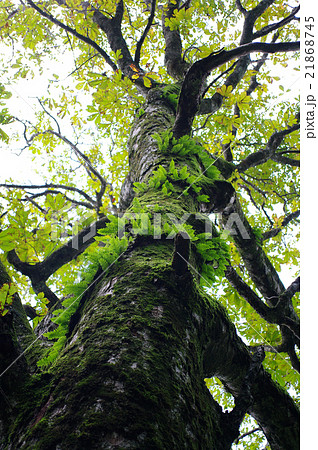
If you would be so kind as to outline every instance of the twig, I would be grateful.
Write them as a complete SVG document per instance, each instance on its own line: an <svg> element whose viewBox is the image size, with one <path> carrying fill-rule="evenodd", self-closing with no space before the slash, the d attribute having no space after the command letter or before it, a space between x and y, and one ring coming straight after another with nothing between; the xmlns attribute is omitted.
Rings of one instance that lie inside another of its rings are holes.
<svg viewBox="0 0 318 450"><path fill-rule="evenodd" d="M50 14L44 11L37 5L31 0L26 0L29 5L34 9L41 15L49 20L53 23L76 37L92 47L97 51L110 66L116 72L117 66L111 59L107 53L94 41L88 37L83 35L79 33L74 29L62 23L62 22L55 18Z"/></svg>
<svg viewBox="0 0 318 450"><path fill-rule="evenodd" d="M253 429L239 436L234 442L236 444L238 444L239 441L244 438L256 432L261 431L262 431L261 428L257 427L258 428L253 428Z"/></svg>
<svg viewBox="0 0 318 450"><path fill-rule="evenodd" d="M136 48L134 60L136 65L138 66L140 61L141 48L145 40L150 29L151 28L155 13L156 4L156 0L152 0L151 3L151 9L147 24L145 29L141 37L137 43Z"/></svg>

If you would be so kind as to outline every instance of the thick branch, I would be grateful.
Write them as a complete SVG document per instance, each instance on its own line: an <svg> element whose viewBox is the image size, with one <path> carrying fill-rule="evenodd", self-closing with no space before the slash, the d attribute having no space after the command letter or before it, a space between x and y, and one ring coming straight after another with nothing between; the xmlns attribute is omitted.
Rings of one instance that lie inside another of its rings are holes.
<svg viewBox="0 0 318 450"><path fill-rule="evenodd" d="M240 44L244 44L253 40L253 29L256 21L266 10L269 6L275 2L275 0L263 0L255 6L252 10L247 11L244 13L245 19L242 32Z"/></svg>
<svg viewBox="0 0 318 450"><path fill-rule="evenodd" d="M282 338L290 339L299 346L299 338L298 327L299 319L290 301L285 303L280 300L285 291L284 286L278 274L262 248L258 243L252 229L244 214L237 198L220 216L224 228L230 232L232 236L252 280L264 298L268 306L275 309L275 323L281 324Z"/></svg>
<svg viewBox="0 0 318 450"><path fill-rule="evenodd" d="M279 164L289 165L293 167L300 167L300 161L287 157L283 156L278 153L276 153L271 159L276 162L281 163Z"/></svg>
<svg viewBox="0 0 318 450"><path fill-rule="evenodd" d="M213 53L207 57L200 60L193 64L185 76L181 91L180 96L175 124L173 130L174 136L178 138L191 132L192 124L195 116L199 109L202 97L204 83L209 73L216 68L236 58L255 52L273 53L299 50L299 42L275 43L270 44L266 43L257 42L242 45L229 51L223 50Z"/></svg>
<svg viewBox="0 0 318 450"><path fill-rule="evenodd" d="M29 264L20 260L15 250L8 251L8 260L15 268L17 270L30 278L33 289L37 293L43 292L52 305L58 302L59 298L51 291L45 283L46 280L61 267L77 257L82 253L83 253L88 246L93 243L98 230L104 228L108 220L106 216L82 230L64 245L56 250L43 261L35 264Z"/></svg>
<svg viewBox="0 0 318 450"><path fill-rule="evenodd" d="M262 367L256 365L252 375L252 379L250 385L250 393L252 397L252 402L248 408L248 413L254 417L264 432L273 450L280 450L286 447L288 441L291 450L299 450L299 411L291 397L276 384ZM216 376L221 380L227 390L237 399L242 391L242 387L253 364L253 358L235 331L233 325L228 323L225 319L219 318L219 329L211 328L204 359L206 377ZM275 414L273 414L273 405L275 405Z"/></svg>
<svg viewBox="0 0 318 450"><path fill-rule="evenodd" d="M258 289L271 307L275 306L278 300L279 295L283 293L285 289L276 271L263 250L259 245L251 227L243 213L239 200L236 198L235 202L226 209L220 216L221 222L225 229L230 232L243 259L246 267L253 281L256 285Z"/></svg>
<svg viewBox="0 0 318 450"><path fill-rule="evenodd" d="M247 14L247 10L243 7L241 2L240 0L236 0L235 3L238 10L245 16Z"/></svg>
<svg viewBox="0 0 318 450"><path fill-rule="evenodd" d="M35 283L44 282L61 267L77 257L91 244L93 243L98 230L102 229L109 220L105 217L100 219L82 230L64 245L56 250L43 261L35 264L31 264L21 261L14 250L10 251L9 254L10 263L23 274L27 276Z"/></svg>
<svg viewBox="0 0 318 450"><path fill-rule="evenodd" d="M296 293L300 291L300 277L297 277L286 290L286 295L290 298L292 298Z"/></svg>
<svg viewBox="0 0 318 450"><path fill-rule="evenodd" d="M186 71L190 66L182 57L182 44L180 35L179 30L170 30L169 26L165 24L166 19L171 19L175 10L178 9L179 4L179 0L176 2L169 2L166 13L162 17L162 25L165 42L165 58L164 63L167 69L168 74L172 77L176 79L182 79Z"/></svg>
<svg viewBox="0 0 318 450"><path fill-rule="evenodd" d="M231 265L229 265L225 273L226 277L230 283L237 291L263 319L270 323L287 326L292 331L296 338L297 342L299 342L300 334L299 321L295 321L295 316L293 308L286 304L283 299L289 299L289 297L293 291L299 289L299 282L297 285L297 280L281 295L276 306L272 307L268 307L243 280L237 273ZM282 301L284 304L280 305Z"/></svg>
<svg viewBox="0 0 318 450"><path fill-rule="evenodd" d="M262 318L271 323L273 323L271 315L272 309L268 307L248 285L244 281L237 273L234 268L230 265L228 265L225 274L226 277L230 283L236 290L252 307Z"/></svg>
<svg viewBox="0 0 318 450"><path fill-rule="evenodd" d="M299 359L297 355L294 347L293 347L288 350L288 354L290 358L291 363L294 369L300 372L300 363Z"/></svg>
<svg viewBox="0 0 318 450"><path fill-rule="evenodd" d="M239 393L235 400L235 406L230 413L226 412L223 416L223 424L221 425L224 431L225 440L224 445L225 448L231 444L239 435L239 428L248 410L251 406L253 402L252 389L255 382L262 368L262 362L265 356L264 350L260 346L251 356L250 365L244 377L242 385ZM226 441L228 438L228 444Z"/></svg>

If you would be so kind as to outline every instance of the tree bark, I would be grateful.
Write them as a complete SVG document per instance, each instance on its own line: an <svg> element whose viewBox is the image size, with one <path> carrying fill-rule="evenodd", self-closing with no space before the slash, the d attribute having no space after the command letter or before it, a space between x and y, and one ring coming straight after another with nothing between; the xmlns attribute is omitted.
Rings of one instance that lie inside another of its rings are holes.
<svg viewBox="0 0 318 450"><path fill-rule="evenodd" d="M120 258L84 297L72 325L66 346L48 373L39 373L27 378L19 389L11 422L2 434L0 449L40 449L51 450L116 448L157 449L183 448L227 450L238 435L240 422L233 416L223 413L221 408L213 399L205 385L204 377L217 375L237 400L237 408L241 404L242 390L253 361L251 353L239 338L224 309L200 288L197 274L200 270L200 260L192 245L185 246L179 239L155 239L151 236L137 236ZM166 130L174 124L175 110L164 97L162 89L155 88L150 91L142 116L136 119L129 141L130 174L122 192L122 205L128 207L131 201L131 183L145 181L160 164L168 166L167 157L161 154L152 133ZM251 388L251 397L240 411L240 418L248 410L257 419L273 449L298 449L297 408L289 396L282 392L260 366L259 373ZM193 196L181 196L179 191L169 197L153 189L139 197L140 204L151 213L156 206L180 219L186 212L199 212L200 206ZM180 168L186 163L189 170L197 170L200 162L192 156L178 162ZM186 255L189 265L182 265L175 253ZM22 368L13 365L9 373L22 372ZM280 409L273 401L280 402Z"/></svg>

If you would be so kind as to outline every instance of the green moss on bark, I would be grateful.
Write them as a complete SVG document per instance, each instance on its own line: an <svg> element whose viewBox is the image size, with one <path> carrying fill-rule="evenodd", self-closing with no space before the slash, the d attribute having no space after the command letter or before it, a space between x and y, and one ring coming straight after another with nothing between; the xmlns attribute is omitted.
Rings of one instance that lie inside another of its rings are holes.
<svg viewBox="0 0 318 450"><path fill-rule="evenodd" d="M102 282L98 284L81 312L81 320L75 329L67 347L53 368L50 392L46 391L38 409L43 415L24 437L28 443L24 448L52 449L63 440L63 449L99 448L102 440L117 441L120 448L159 448L218 448L214 437L218 435L219 408L212 400L203 382L201 329L204 315L209 311L210 321L214 321L213 310L220 307L212 304L199 293L190 274L178 280L171 266L173 241L156 242L148 239L129 249L120 262ZM29 404L30 411L34 410L34 404Z"/></svg>

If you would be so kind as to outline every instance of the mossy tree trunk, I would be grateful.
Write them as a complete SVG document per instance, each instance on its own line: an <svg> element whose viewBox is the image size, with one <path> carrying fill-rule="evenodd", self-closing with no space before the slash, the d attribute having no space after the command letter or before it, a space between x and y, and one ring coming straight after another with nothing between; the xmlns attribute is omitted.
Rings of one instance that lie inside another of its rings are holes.
<svg viewBox="0 0 318 450"><path fill-rule="evenodd" d="M127 249L105 275L99 277L84 297L71 328L65 348L49 372L38 374L31 365L15 364L6 375L11 377L28 373L20 382L14 399L3 403L3 409L11 413L2 417L0 449L79 449L124 448L155 449L188 448L222 450L229 449L235 438L244 415L248 411L257 419L273 449L298 449L298 411L291 398L275 384L240 339L223 308L209 297L199 286L200 256L185 235L179 235L174 239L137 235ZM160 153L153 134L173 127L176 112L173 105L166 100L160 88L150 90L143 115L136 118L129 141L130 172L122 191L122 204L128 211L133 196L132 183L146 181L160 164L167 168L171 159ZM155 189L149 189L139 197L139 204L151 213L160 209L163 214L169 213L180 219L187 213L200 213L204 207L194 195L182 196L183 187L177 184L170 197ZM218 376L237 400L232 413L223 413L221 408L213 399L205 385L204 377ZM200 174L201 164L197 155L174 159L178 168L186 164L191 174ZM215 195L218 191L207 178L203 184L203 193ZM190 218L194 227L202 227L202 222Z"/></svg>

